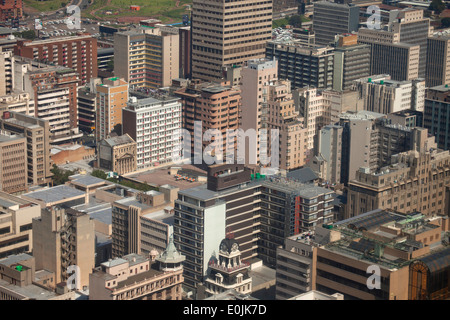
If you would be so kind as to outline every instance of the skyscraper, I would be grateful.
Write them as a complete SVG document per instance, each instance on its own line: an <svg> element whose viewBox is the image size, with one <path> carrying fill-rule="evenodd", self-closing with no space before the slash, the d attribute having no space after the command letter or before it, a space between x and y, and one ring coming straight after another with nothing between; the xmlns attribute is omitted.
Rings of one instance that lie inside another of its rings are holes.
<svg viewBox="0 0 450 320"><path fill-rule="evenodd" d="M271 39L272 25L272 0L264 0L260 1L250 0L231 1L225 0L218 1L212 0L194 0L192 10L192 78L210 81L222 78L222 66L227 65L243 65L247 60L263 58L265 53L265 42Z"/></svg>
<svg viewBox="0 0 450 320"><path fill-rule="evenodd" d="M426 76L425 77L427 87L433 87L442 85L449 84L450 80L450 36L446 35L445 36L437 35L437 36L428 37L427 44Z"/></svg>
<svg viewBox="0 0 450 320"><path fill-rule="evenodd" d="M359 7L352 4L343 4L325 1L314 2L314 11L313 28L315 32L315 43L321 45L327 45L335 40L335 35L352 32L358 30L359 18Z"/></svg>

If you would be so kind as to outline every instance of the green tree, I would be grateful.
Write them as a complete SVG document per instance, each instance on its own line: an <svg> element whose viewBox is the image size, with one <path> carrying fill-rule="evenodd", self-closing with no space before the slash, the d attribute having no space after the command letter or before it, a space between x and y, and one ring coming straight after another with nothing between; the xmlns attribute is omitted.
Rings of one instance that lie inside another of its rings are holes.
<svg viewBox="0 0 450 320"><path fill-rule="evenodd" d="M69 170L65 170L61 169L54 164L52 169L51 170L52 174L53 172L53 184L54 186L61 185L68 181L69 181L69 176L73 175L76 173L73 171Z"/></svg>
<svg viewBox="0 0 450 320"><path fill-rule="evenodd" d="M445 28L450 27L450 18L443 18L441 21L441 26Z"/></svg>
<svg viewBox="0 0 450 320"><path fill-rule="evenodd" d="M432 10L439 14L446 9L446 6L442 0L432 0L432 1L429 7L429 10Z"/></svg>
<svg viewBox="0 0 450 320"><path fill-rule="evenodd" d="M91 175L98 178L106 180L107 179L107 175L104 171L96 169L92 171Z"/></svg>
<svg viewBox="0 0 450 320"><path fill-rule="evenodd" d="M302 24L302 19L300 15L294 15L288 18L290 19L288 20L290 25L296 28L301 28Z"/></svg>

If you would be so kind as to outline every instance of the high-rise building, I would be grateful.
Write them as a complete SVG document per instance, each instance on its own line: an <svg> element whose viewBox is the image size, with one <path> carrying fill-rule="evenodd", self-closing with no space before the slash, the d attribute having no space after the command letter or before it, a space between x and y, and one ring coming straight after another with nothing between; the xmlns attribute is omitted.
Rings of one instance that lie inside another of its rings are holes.
<svg viewBox="0 0 450 320"><path fill-rule="evenodd" d="M27 167L26 171L27 177L27 182L30 186L43 185L48 185L52 180L53 175L51 171L52 167L52 163L50 155L50 125L49 121L17 112L8 111L3 113L0 119L0 129L11 134L16 134L27 138L26 142L27 154Z"/></svg>
<svg viewBox="0 0 450 320"><path fill-rule="evenodd" d="M23 16L23 4L22 0L2 0L0 3L0 21L9 21L13 19L21 19Z"/></svg>
<svg viewBox="0 0 450 320"><path fill-rule="evenodd" d="M191 27L192 47L192 79L200 79L204 81L213 81L223 78L222 69L224 65L238 65L243 66L246 61L264 57L266 42L271 39L272 25L272 0L255 1L251 0L244 0L237 3L221 0L220 4L213 0L194 0L192 7Z"/></svg>
<svg viewBox="0 0 450 320"><path fill-rule="evenodd" d="M371 74L389 73L395 80L410 80L418 77L425 78L426 74L427 44L427 40L432 29L430 26L430 19L423 17L423 10L419 9L406 8L401 10L396 11L391 15L387 28L376 29L362 28L358 30L358 42L371 44L372 51ZM398 68L400 73L395 73L395 68Z"/></svg>
<svg viewBox="0 0 450 320"><path fill-rule="evenodd" d="M131 97L126 108L122 109L123 119L123 125L122 130L123 134L127 134L137 143L137 168L138 170L174 161L173 158L177 156L181 145L181 112L182 107L179 99L173 96L165 95L150 97L139 99L136 97Z"/></svg>
<svg viewBox="0 0 450 320"><path fill-rule="evenodd" d="M268 85L265 89L267 92L267 109L266 113L268 134L272 135L272 130L278 130L278 134L279 156L280 160L278 165L271 162L271 166L277 166L282 172L290 171L302 167L307 161L308 137L309 131L305 123L303 118L299 116L299 112L295 108L294 101L291 90L290 83L287 79L283 81L277 81ZM271 138L267 144L266 153L271 158L272 152Z"/></svg>
<svg viewBox="0 0 450 320"><path fill-rule="evenodd" d="M319 45L328 45L333 42L337 34L349 33L358 30L359 20L359 14L360 8L352 4L330 2L328 1L319 1L314 3L314 10L313 29L315 33L315 43Z"/></svg>
<svg viewBox="0 0 450 320"><path fill-rule="evenodd" d="M359 96L364 102L364 110L385 114L411 109L417 111L423 112L424 108L425 90L425 80L420 78L408 81L401 81L391 80L389 75L373 75L359 79L354 81L352 87L358 92Z"/></svg>
<svg viewBox="0 0 450 320"><path fill-rule="evenodd" d="M420 76L419 71L419 65L421 50L420 44L400 42L400 35L389 31L376 29L360 28L358 31L358 43L370 45L371 51L370 70L370 74L389 74L393 80L399 81L416 79Z"/></svg>
<svg viewBox="0 0 450 320"><path fill-rule="evenodd" d="M356 172L355 178L349 181L348 200L345 215L349 217L356 216L362 213L379 208L393 210L406 213L417 211L429 216L449 214L445 210L445 197L446 187L450 182L449 174L450 168L449 164L450 158L449 150L445 151L436 148L436 144L423 150L412 150L396 154L391 157L391 162L377 170L368 170L363 168Z"/></svg>
<svg viewBox="0 0 450 320"><path fill-rule="evenodd" d="M78 73L65 67L59 66L53 66L41 63L31 59L22 57L15 57L15 67L14 87L19 90L29 93L33 99L35 104L34 116L39 118L48 120L50 124L51 142L57 144L81 137L83 133L79 133L78 124L77 95L77 88L80 80Z"/></svg>
<svg viewBox="0 0 450 320"><path fill-rule="evenodd" d="M42 209L40 217L33 219L32 225L33 233L33 254L36 259L36 268L49 270L55 273L55 281L58 283L67 281L70 275L68 272L68 267L73 265L78 266L79 283L75 283L79 289L89 285L89 275L92 271L95 265L95 237L94 220L90 218L90 215L67 207L63 207L53 206L53 207Z"/></svg>
<svg viewBox="0 0 450 320"><path fill-rule="evenodd" d="M268 114L267 103L267 97L268 93L267 88L270 83L277 80L278 69L276 60L262 59L257 60L250 60L245 67L243 67L241 72L242 78L240 88L241 86L242 107L240 128L245 132L249 130L254 130L256 135L256 142L249 143L245 146L248 153L246 156L246 164L249 164L250 155L255 156L255 164L259 163L260 137L260 129L267 129Z"/></svg>
<svg viewBox="0 0 450 320"><path fill-rule="evenodd" d="M42 40L18 40L14 50L14 54L20 56L38 60L72 69L78 73L81 84L85 84L89 82L91 78L97 78L97 39L90 35L78 35L59 38Z"/></svg>
<svg viewBox="0 0 450 320"><path fill-rule="evenodd" d="M202 283L209 272L208 264L213 253L217 251L227 232L232 232L239 246L242 260L246 261L257 256L258 240L258 233L260 222L260 188L262 179L252 179L250 170L239 164L231 164L227 165L213 165L208 168L208 183L200 186L179 191L178 198L175 203L174 241L178 249L186 258L184 265L185 285L191 288L196 288L198 283Z"/></svg>
<svg viewBox="0 0 450 320"><path fill-rule="evenodd" d="M97 100L97 90L96 86L101 83L101 78L96 78L91 80L89 83L82 87L78 88L77 100L78 108L78 115L79 127L80 131L90 134L95 132L96 124Z"/></svg>
<svg viewBox="0 0 450 320"><path fill-rule="evenodd" d="M104 78L103 83L97 84L96 89L97 102L96 103L96 116L95 118L96 122L95 129L96 141L98 142L108 137L112 131L116 131L120 128L119 132L115 132L120 135L123 127L122 111L127 105L129 97L129 84L123 79L116 77L105 79Z"/></svg>
<svg viewBox="0 0 450 320"><path fill-rule="evenodd" d="M234 139L237 135L236 129L239 129L239 120L241 104L241 90L236 87L230 86L226 83L219 84L219 83L202 82L197 80L192 80L187 86L174 92L174 95L180 98L182 105L183 117L182 119L183 123L182 127L190 132L192 138L191 142L192 154L202 151L210 152L206 148L212 150L210 154L220 160L224 159L229 150L235 148L226 145L227 129L230 133L230 138ZM220 132L222 139L208 141L204 136L208 130L211 132ZM232 146L237 146L237 141L233 140Z"/></svg>
<svg viewBox="0 0 450 320"><path fill-rule="evenodd" d="M274 40L267 42L266 50L266 58L270 60L276 59L278 62L278 77L281 79L287 79L291 81L291 85L293 89L300 88L307 86L313 86L320 89L333 88L333 82L334 54L334 48L316 45L312 46L301 45L299 41L289 41L287 42Z"/></svg>
<svg viewBox="0 0 450 320"><path fill-rule="evenodd" d="M261 186L261 220L258 245L258 257L269 265L276 266L276 248L284 244L285 238L306 231L310 231L324 223L328 223L334 221L334 215L332 202L334 198L333 195L333 190L317 186L313 184L304 184L283 179L277 180L276 178L271 181L264 181Z"/></svg>
<svg viewBox="0 0 450 320"><path fill-rule="evenodd" d="M427 51L426 70L426 74L425 78L427 87L433 87L448 84L450 83L450 36L435 35L429 37L427 41Z"/></svg>
<svg viewBox="0 0 450 320"><path fill-rule="evenodd" d="M10 51L3 51L2 53L0 49L0 73L2 76L0 79L0 96L10 95L13 90L14 76L14 54Z"/></svg>
<svg viewBox="0 0 450 320"><path fill-rule="evenodd" d="M354 80L370 75L370 45L357 44L357 34L353 34L351 35L345 35L341 36L335 49L333 79L333 89L338 91L345 90L350 88Z"/></svg>
<svg viewBox="0 0 450 320"><path fill-rule="evenodd" d="M439 148L446 150L450 150L450 128L449 124L450 108L450 88L448 84L428 88L426 92L424 118L423 126L428 129L429 132L436 137L436 141Z"/></svg>
<svg viewBox="0 0 450 320"><path fill-rule="evenodd" d="M180 69L179 64L179 37L178 28L161 25L150 27L141 26L136 29L132 30L114 33L114 72L115 76L122 78L129 84L131 88L143 87L155 89L170 86L172 79L178 78Z"/></svg>
<svg viewBox="0 0 450 320"><path fill-rule="evenodd" d="M6 223L2 223L2 227L0 229L0 243L2 243L2 247L0 249L0 258L4 258L10 255L28 252L32 252L33 248L32 235L32 219L40 216L41 212L41 209L39 205L4 192L0 192L0 201L2 205L0 209L0 214Z"/></svg>
<svg viewBox="0 0 450 320"><path fill-rule="evenodd" d="M25 136L6 133L6 134L0 133L0 191L8 193L20 193L28 190L27 167L27 141Z"/></svg>

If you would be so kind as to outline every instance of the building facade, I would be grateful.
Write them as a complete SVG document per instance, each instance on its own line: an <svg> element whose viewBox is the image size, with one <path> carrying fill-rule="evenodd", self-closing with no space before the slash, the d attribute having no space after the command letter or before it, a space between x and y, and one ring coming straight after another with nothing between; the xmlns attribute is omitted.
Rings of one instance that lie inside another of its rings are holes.
<svg viewBox="0 0 450 320"><path fill-rule="evenodd" d="M122 115L122 111L127 105L129 97L129 84L123 79L116 77L106 79L101 83L96 85L96 94L97 98L95 134L97 142L108 137L112 131L117 131L117 126L121 127L123 122ZM117 133L121 135L121 132Z"/></svg>
<svg viewBox="0 0 450 320"><path fill-rule="evenodd" d="M136 157L137 153L136 143L127 133L125 135L103 139L98 146L98 163L100 168L114 172L115 172L119 175L123 175L137 170L137 161Z"/></svg>
<svg viewBox="0 0 450 320"><path fill-rule="evenodd" d="M442 36L436 35L428 38L427 43L426 73L425 79L427 87L433 87L442 85L449 84L450 80L450 36Z"/></svg>
<svg viewBox="0 0 450 320"><path fill-rule="evenodd" d="M27 167L27 141L25 137L20 135L2 134L0 132L0 191L11 193L20 193L28 190Z"/></svg>
<svg viewBox="0 0 450 320"><path fill-rule="evenodd" d="M1 245L0 252L0 258L4 258L10 255L29 252L32 252L33 248L32 235L32 219L40 216L41 209L39 205L33 203L11 195L4 192L0 192L0 201L2 205L0 210L2 217L5 221L1 223L0 231L1 229L0 241Z"/></svg>
<svg viewBox="0 0 450 320"><path fill-rule="evenodd" d="M173 161L174 157L179 154L181 143L181 126L182 108L181 103L178 98L170 96L157 96L140 99L132 97L127 104L127 107L122 110L123 118L122 134L127 134L137 143L137 170L155 166Z"/></svg>
<svg viewBox="0 0 450 320"><path fill-rule="evenodd" d="M79 282L74 284L79 289L89 285L89 275L92 271L95 265L95 234L94 221L88 214L66 207L52 206L54 207L42 209L40 217L35 218L32 223L33 235L33 253L36 259L36 268L49 270L55 273L55 280L57 283L67 281L72 272L68 272L69 266L75 265L79 267Z"/></svg>
<svg viewBox="0 0 450 320"><path fill-rule="evenodd" d="M430 134L434 135L439 148L446 150L450 150L450 128L448 123L450 108L449 110L450 96L449 98L450 90L447 84L439 86L428 88L426 92L425 104L424 119L423 126L429 130Z"/></svg>
<svg viewBox="0 0 450 320"><path fill-rule="evenodd" d="M313 16L314 14L313 27L315 34L315 43L319 45L328 45L335 40L335 35L352 32L358 30L360 8L352 4L323 1L314 2Z"/></svg>
<svg viewBox="0 0 450 320"><path fill-rule="evenodd" d="M192 48L192 79L200 79L204 81L213 81L223 78L222 69L224 65L238 65L243 66L246 61L264 57L266 41L271 40L272 24L272 0L266 0L258 2L251 0L245 0L238 4L224 1L219 4L213 0L201 1L195 0L192 6L191 26Z"/></svg>
<svg viewBox="0 0 450 320"><path fill-rule="evenodd" d="M20 56L39 60L72 69L79 74L79 79L83 85L89 82L91 78L97 78L97 39L90 35L80 35L78 36L71 36L53 39L41 40L19 40L14 49L14 54Z"/></svg>

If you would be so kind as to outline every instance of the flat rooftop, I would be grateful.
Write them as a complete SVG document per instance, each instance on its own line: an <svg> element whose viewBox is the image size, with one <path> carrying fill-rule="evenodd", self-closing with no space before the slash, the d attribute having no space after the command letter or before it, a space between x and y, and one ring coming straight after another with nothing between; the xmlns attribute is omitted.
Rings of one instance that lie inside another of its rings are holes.
<svg viewBox="0 0 450 320"><path fill-rule="evenodd" d="M15 292L25 297L35 300L48 300L59 296L54 292L32 284L24 287L17 286L10 283L4 280L0 279L0 286L12 292Z"/></svg>
<svg viewBox="0 0 450 320"><path fill-rule="evenodd" d="M85 196L85 192L65 185L61 185L53 187L33 192L24 194L23 196L40 201L42 201L45 203L49 203L60 202L66 200L70 200L76 198L80 198Z"/></svg>

